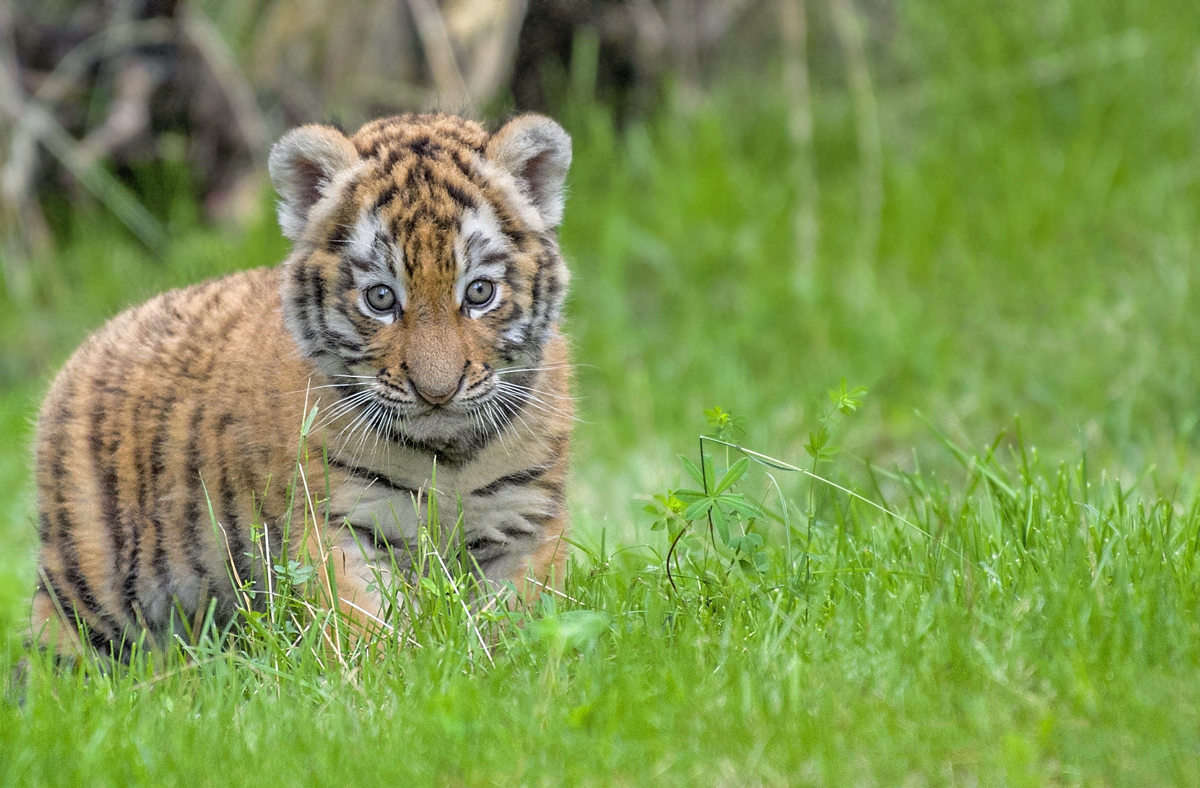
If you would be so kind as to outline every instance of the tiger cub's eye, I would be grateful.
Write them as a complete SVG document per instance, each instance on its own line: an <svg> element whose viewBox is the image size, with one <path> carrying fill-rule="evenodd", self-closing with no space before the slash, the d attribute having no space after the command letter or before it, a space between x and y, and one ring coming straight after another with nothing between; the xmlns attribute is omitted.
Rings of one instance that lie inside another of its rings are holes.
<svg viewBox="0 0 1200 788"><path fill-rule="evenodd" d="M394 308L396 301L395 295L392 289L385 285L375 285L366 290L365 297L368 304L372 309L378 312L389 312Z"/></svg>
<svg viewBox="0 0 1200 788"><path fill-rule="evenodd" d="M465 293L465 299L467 303L473 306L483 306L490 302L494 296L495 290L495 286L492 281L484 279L475 279L467 287Z"/></svg>

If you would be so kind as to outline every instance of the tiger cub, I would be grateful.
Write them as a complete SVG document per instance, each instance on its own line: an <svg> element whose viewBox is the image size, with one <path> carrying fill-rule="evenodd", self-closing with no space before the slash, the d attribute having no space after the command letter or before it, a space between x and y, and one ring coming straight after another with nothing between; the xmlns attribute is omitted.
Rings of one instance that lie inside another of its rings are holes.
<svg viewBox="0 0 1200 788"><path fill-rule="evenodd" d="M352 136L319 124L296 128L273 146L268 169L280 198L278 220L293 249L281 266L249 271L164 294L111 320L77 351L54 380L37 421L36 468L40 555L31 619L33 637L61 652L80 649L80 630L97 650L121 658L143 631L158 641L214 600L218 614L228 620L240 599L236 579L266 589L289 523L292 558L303 540L344 612L366 626L387 616L379 580L401 577L432 496L484 579L533 594L562 575L566 552L565 486L572 415L567 344L558 325L569 275L556 241L572 147L566 131L545 116L521 115L491 134L474 122L446 115L406 115L372 121ZM298 539L305 508L330 514L306 539ZM304 456L298 463L302 426L314 405Z"/></svg>

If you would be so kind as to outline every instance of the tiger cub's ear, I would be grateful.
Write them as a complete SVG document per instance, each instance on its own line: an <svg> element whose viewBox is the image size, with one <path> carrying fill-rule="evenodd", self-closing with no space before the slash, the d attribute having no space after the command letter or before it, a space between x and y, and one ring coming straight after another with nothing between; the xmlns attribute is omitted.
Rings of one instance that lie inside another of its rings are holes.
<svg viewBox="0 0 1200 788"><path fill-rule="evenodd" d="M352 166L359 158L354 146L346 136L334 128L320 125L306 125L288 132L271 149L268 162L270 176L281 199L278 208L279 222L284 235L295 243L301 238L312 207L321 198L336 175Z"/></svg>
<svg viewBox="0 0 1200 788"><path fill-rule="evenodd" d="M544 116L528 114L513 119L498 130L489 141L486 152L488 158L513 176L521 190L529 199L548 229L556 228L562 222L565 178L571 162L572 152L570 137L558 123Z"/></svg>

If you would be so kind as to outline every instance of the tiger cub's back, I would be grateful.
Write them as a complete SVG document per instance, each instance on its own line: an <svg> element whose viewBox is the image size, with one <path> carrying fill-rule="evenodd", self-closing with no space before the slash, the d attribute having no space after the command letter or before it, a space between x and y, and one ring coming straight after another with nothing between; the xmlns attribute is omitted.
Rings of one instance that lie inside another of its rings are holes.
<svg viewBox="0 0 1200 788"><path fill-rule="evenodd" d="M190 615L197 601L211 592L228 605L228 559L216 549L208 508L212 504L228 537L236 565L250 572L246 528L255 516L278 514L279 500L261 500L269 490L268 477L286 472L295 445L303 400L284 393L287 386L303 385L311 371L282 327L277 271L261 269L165 294L110 321L75 353L52 384L39 416L36 455L40 549L34 623L51 619L57 610L81 612L95 645L135 638L138 627L160 628L169 620L176 598Z"/></svg>

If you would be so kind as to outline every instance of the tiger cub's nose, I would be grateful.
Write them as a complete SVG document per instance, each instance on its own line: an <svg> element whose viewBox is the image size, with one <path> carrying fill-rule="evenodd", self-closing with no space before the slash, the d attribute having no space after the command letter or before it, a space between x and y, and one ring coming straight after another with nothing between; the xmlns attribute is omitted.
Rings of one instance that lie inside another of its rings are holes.
<svg viewBox="0 0 1200 788"><path fill-rule="evenodd" d="M454 397L461 385L462 378L460 378L449 387L442 390L426 385L424 386L413 380L413 387L418 396L428 403L437 406L443 405L447 403Z"/></svg>

